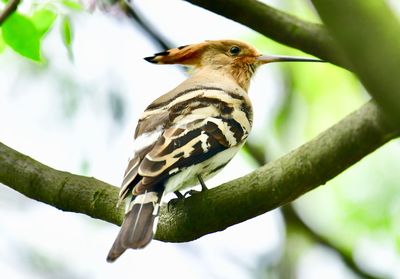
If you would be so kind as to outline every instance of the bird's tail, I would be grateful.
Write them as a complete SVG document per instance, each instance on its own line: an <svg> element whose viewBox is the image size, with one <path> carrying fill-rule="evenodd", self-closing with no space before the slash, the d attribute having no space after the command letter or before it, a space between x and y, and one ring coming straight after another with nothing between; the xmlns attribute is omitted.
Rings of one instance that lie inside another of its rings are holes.
<svg viewBox="0 0 400 279"><path fill-rule="evenodd" d="M122 223L120 231L107 257L107 262L114 262L126 249L130 248L137 249L145 247L152 239L157 222L154 221L158 215L161 198L162 193L154 192L146 192L145 193L137 196L132 196L128 198L127 207L123 223Z"/></svg>

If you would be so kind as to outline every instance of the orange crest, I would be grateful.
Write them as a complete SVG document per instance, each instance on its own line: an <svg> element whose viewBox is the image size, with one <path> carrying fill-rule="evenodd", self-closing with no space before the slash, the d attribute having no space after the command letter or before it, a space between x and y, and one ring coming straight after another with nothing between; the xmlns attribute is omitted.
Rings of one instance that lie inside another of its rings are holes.
<svg viewBox="0 0 400 279"><path fill-rule="evenodd" d="M175 64L190 65L194 66L195 65L200 65L201 61L202 54L207 46L207 43L198 43L200 44L186 45L164 51L159 53L157 53L152 56L143 58L147 61L156 64Z"/></svg>

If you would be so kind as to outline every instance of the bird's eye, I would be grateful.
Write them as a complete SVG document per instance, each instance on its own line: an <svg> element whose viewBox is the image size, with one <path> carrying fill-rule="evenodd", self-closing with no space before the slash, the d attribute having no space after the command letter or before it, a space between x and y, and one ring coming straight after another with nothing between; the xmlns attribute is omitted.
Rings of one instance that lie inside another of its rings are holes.
<svg viewBox="0 0 400 279"><path fill-rule="evenodd" d="M229 51L230 53L230 54L234 55L238 55L240 53L241 49L239 47L235 46L234 46L232 47L231 47Z"/></svg>

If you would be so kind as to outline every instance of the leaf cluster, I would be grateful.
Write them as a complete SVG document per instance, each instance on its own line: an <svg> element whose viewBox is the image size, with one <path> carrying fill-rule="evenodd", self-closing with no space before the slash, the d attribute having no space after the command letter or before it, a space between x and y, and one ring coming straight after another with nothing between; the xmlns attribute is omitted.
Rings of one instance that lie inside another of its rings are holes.
<svg viewBox="0 0 400 279"><path fill-rule="evenodd" d="M74 0L61 0L51 2L39 3L32 5L31 12L23 13L17 10L8 16L0 25L0 53L4 52L7 47L9 47L20 55L36 62L43 62L42 47L43 41L49 32L54 26L58 24L61 38L69 54L71 53L73 37L73 27L70 18L70 11L82 10L82 6Z"/></svg>

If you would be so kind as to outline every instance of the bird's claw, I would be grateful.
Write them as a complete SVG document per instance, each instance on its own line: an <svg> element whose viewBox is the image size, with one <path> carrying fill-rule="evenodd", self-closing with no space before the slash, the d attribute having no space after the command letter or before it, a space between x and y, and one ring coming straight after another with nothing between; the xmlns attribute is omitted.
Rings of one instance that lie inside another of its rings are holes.
<svg viewBox="0 0 400 279"><path fill-rule="evenodd" d="M201 193L203 191L192 190L188 190L190 191L185 192L183 196L184 197L186 198L186 196L190 196L188 195L193 196L195 194Z"/></svg>

